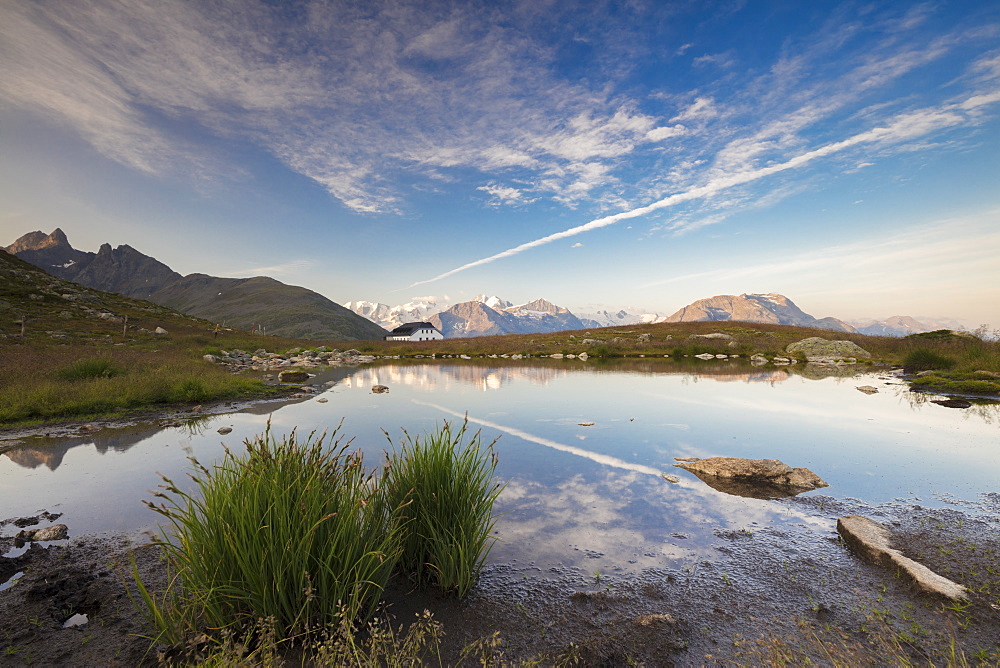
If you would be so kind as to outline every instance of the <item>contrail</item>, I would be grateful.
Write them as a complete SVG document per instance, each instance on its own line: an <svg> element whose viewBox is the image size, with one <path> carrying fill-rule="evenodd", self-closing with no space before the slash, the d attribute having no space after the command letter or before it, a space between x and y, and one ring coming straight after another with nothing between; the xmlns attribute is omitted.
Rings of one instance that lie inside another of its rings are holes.
<svg viewBox="0 0 1000 668"><path fill-rule="evenodd" d="M665 198L645 206L593 220L585 224L530 241L488 257L471 262L431 278L409 284L409 288L438 281L463 271L515 255L527 250L586 232L612 225L620 221L638 217L688 201L709 197L724 190L758 180L777 173L800 167L816 159L826 157L857 145L891 139L899 140L916 137L940 128L961 123L969 118L969 112L981 106L998 102L998 93L974 96L961 103L949 105L939 109L926 109L898 116L887 127L877 127L844 140L826 145L794 157L784 162L766 167L718 177L701 186Z"/></svg>

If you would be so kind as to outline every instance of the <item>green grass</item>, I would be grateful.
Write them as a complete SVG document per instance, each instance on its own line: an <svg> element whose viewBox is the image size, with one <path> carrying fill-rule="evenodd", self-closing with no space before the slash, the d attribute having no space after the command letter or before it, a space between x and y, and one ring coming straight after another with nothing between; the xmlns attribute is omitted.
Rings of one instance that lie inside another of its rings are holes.
<svg viewBox="0 0 1000 668"><path fill-rule="evenodd" d="M949 369L955 366L956 360L954 359L925 348L920 348L909 353L903 360L903 365L905 373L916 373L929 370L936 370Z"/></svg>
<svg viewBox="0 0 1000 668"><path fill-rule="evenodd" d="M102 378L112 378L123 374L124 370L108 358L91 358L87 359L81 359L62 369L58 373L58 377L63 380L80 380Z"/></svg>
<svg viewBox="0 0 1000 668"><path fill-rule="evenodd" d="M383 483L392 506L402 506L406 522L402 537L401 568L420 584L433 583L444 592L453 592L462 598L473 585L489 553L492 543L491 533L494 525L493 503L503 488L492 479L498 459L491 445L482 448L479 432L467 439L467 423L456 429L446 422L441 429L421 437L411 438L405 431L401 447L387 455Z"/></svg>
<svg viewBox="0 0 1000 668"><path fill-rule="evenodd" d="M246 454L227 453L222 462L209 469L199 466L194 479L196 490L188 494L166 479L159 503L149 505L171 523L162 546L175 578L170 591L144 594L146 606L162 638L172 641L208 629L244 632L260 620L271 620L278 641L344 619L354 620L371 614L399 558L401 527L398 508L391 507L373 472L365 470L361 454L346 451L349 444L333 436L328 444L325 435L299 438L294 432L279 442L268 432L247 443Z"/></svg>
<svg viewBox="0 0 1000 668"><path fill-rule="evenodd" d="M47 358L41 351L20 346L7 351L8 355L0 361L0 423L9 424L34 420L51 420L121 413L163 404L200 403L215 399L264 397L276 392L257 378L233 375L216 366L182 353L147 356L135 351L119 350L97 359L86 357L74 360L72 356L89 353L70 348L53 350Z"/></svg>
<svg viewBox="0 0 1000 668"><path fill-rule="evenodd" d="M217 639L254 636L264 619L273 642L316 637L370 617L396 567L415 579L464 596L473 585L489 551L494 520L493 504L502 487L492 480L497 461L491 447L482 448L478 434L466 439L466 425L455 431L447 424L432 434L406 442L388 458L382 477L365 469L362 457L334 434L299 438L294 431L279 442L268 431L247 443L244 455L227 451L222 461L210 469L195 463L194 490L184 491L167 478L150 507L169 521L161 542L172 578L164 591L148 591L133 568L143 609L157 630L156 641L176 644L207 633Z"/></svg>

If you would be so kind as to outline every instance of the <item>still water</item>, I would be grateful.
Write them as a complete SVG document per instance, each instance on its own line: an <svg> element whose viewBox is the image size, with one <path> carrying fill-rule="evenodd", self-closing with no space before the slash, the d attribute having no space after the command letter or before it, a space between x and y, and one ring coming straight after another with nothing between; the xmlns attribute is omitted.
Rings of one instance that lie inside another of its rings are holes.
<svg viewBox="0 0 1000 668"><path fill-rule="evenodd" d="M398 440L402 428L415 436L445 421L468 420L499 452L498 476L507 484L499 500L495 560L508 563L626 569L678 565L711 558L719 533L787 524L823 532L833 531L833 519L801 510L796 504L739 497L715 491L689 473L673 467L675 458L721 456L779 459L792 466L810 468L831 485L810 494L875 503L897 500L933 507L1000 489L1000 406L949 409L931 403L889 375L869 374L836 377L718 362L679 369L667 361L603 365L563 360L549 362L390 364L326 371L315 379L322 391L306 400L258 406L252 411L206 416L179 427L138 426L69 439L35 441L0 456L0 519L60 511L73 536L115 530L141 536L161 519L141 503L160 482L158 471L177 481L186 480L190 456L208 464L270 426L275 434L339 429L365 456L369 466L379 466L389 436ZM881 390L871 396L855 389L870 384ZM388 394L372 394L376 383L390 387ZM663 480L662 473L677 475L679 484Z"/></svg>

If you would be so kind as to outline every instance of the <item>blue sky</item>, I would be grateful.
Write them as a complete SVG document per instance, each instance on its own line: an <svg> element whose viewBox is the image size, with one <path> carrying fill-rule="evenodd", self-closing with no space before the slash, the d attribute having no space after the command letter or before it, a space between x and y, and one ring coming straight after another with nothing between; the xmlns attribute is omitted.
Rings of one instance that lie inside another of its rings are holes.
<svg viewBox="0 0 1000 668"><path fill-rule="evenodd" d="M319 291L339 303L362 298L395 304L430 295L454 303L486 291L519 304L541 296L575 310L630 307L669 313L700 297L748 292L780 292L817 317L945 316L1000 327L1000 8L994 0L915 2L694 1L688 2L252 2L107 1L35 2L23 0L0 3L0 245L32 230L61 227L78 249L127 243L180 271L229 276L267 275Z"/></svg>

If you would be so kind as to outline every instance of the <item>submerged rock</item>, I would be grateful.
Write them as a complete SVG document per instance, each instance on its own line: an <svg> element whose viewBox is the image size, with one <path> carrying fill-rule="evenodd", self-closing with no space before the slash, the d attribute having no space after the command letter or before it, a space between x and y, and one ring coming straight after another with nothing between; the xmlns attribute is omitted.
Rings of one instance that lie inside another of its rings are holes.
<svg viewBox="0 0 1000 668"><path fill-rule="evenodd" d="M695 474L700 479L714 489L733 495L755 498L782 498L796 495L803 492L829 486L820 477L808 469L791 467L778 460L766 459L748 459L725 457L714 457L693 461L683 462L673 465Z"/></svg>
<svg viewBox="0 0 1000 668"><path fill-rule="evenodd" d="M962 399L945 399L943 400L932 400L932 403L945 407L952 408L968 408L973 405L970 401Z"/></svg>
<svg viewBox="0 0 1000 668"><path fill-rule="evenodd" d="M389 393L389 388L384 385L374 385L372 388L372 393Z"/></svg>
<svg viewBox="0 0 1000 668"><path fill-rule="evenodd" d="M961 585L939 575L922 564L904 556L901 552L891 547L891 541L888 528L868 518L856 514L839 518L837 528L844 541L861 557L873 563L893 570L898 569L907 574L921 590L954 600L966 598L967 590Z"/></svg>

